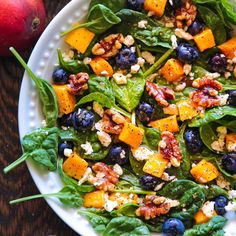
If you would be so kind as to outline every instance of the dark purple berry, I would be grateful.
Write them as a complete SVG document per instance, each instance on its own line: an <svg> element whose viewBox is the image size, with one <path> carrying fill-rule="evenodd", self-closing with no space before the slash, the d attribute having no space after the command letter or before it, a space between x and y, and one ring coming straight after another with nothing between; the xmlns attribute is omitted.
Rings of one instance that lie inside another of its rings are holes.
<svg viewBox="0 0 236 236"><path fill-rule="evenodd" d="M139 182L143 189L148 190L154 190L156 186L162 182L161 179L158 178L150 175L146 175L148 176L142 176L139 180Z"/></svg>
<svg viewBox="0 0 236 236"><path fill-rule="evenodd" d="M212 56L208 62L209 68L211 71L212 72L224 73L226 71L227 65L227 59L224 54L218 53L217 53L213 56Z"/></svg>
<svg viewBox="0 0 236 236"><path fill-rule="evenodd" d="M170 218L164 222L162 226L163 235L166 236L180 236L184 235L185 227L181 220L180 220L176 218Z"/></svg>
<svg viewBox="0 0 236 236"><path fill-rule="evenodd" d="M226 212L225 207L228 203L228 199L224 196L218 196L215 200L215 204L214 206L215 210L218 215L224 215Z"/></svg>
<svg viewBox="0 0 236 236"><path fill-rule="evenodd" d="M229 95L228 100L228 104L232 106L236 106L236 90L226 90L225 92Z"/></svg>
<svg viewBox="0 0 236 236"><path fill-rule="evenodd" d="M60 84L58 85L66 84L69 78L69 77L68 73L63 69L61 68L57 68L53 71L53 75L52 76L54 84Z"/></svg>
<svg viewBox="0 0 236 236"><path fill-rule="evenodd" d="M176 50L177 56L179 60L185 63L191 64L195 62L199 57L199 53L197 49L189 44L187 43L183 43L179 45Z"/></svg>
<svg viewBox="0 0 236 236"><path fill-rule="evenodd" d="M154 107L152 105L145 102L141 102L143 103L140 103L136 110L136 114L141 122L147 123L152 120L153 116L155 112Z"/></svg>
<svg viewBox="0 0 236 236"><path fill-rule="evenodd" d="M192 154L201 153L203 149L203 144L200 137L199 130L196 128L191 128L185 132L185 137L184 135L185 141L185 142L188 152Z"/></svg>
<svg viewBox="0 0 236 236"><path fill-rule="evenodd" d="M191 35L195 35L201 32L204 28L204 24L201 22L197 20L196 20L191 24L193 25L189 26L188 31Z"/></svg>
<svg viewBox="0 0 236 236"><path fill-rule="evenodd" d="M64 154L64 150L67 149L72 149L73 151L74 145L72 142L66 141L67 142L60 143L58 146L58 152L59 156L64 157L65 157Z"/></svg>
<svg viewBox="0 0 236 236"><path fill-rule="evenodd" d="M224 169L225 170L231 174L236 174L236 152L231 152L233 153L224 154L222 160L222 165Z"/></svg>
<svg viewBox="0 0 236 236"><path fill-rule="evenodd" d="M112 163L116 163L120 165L123 165L128 163L129 161L129 149L128 145L127 145L123 143L118 143L116 144L115 144L110 148L108 156L110 159Z"/></svg>
<svg viewBox="0 0 236 236"><path fill-rule="evenodd" d="M136 11L141 11L143 10L144 0L128 0L127 5L128 3L128 8Z"/></svg>
<svg viewBox="0 0 236 236"><path fill-rule="evenodd" d="M69 113L71 114L66 114L59 118L58 117L58 122L60 126L65 126L65 127L69 126L73 126L72 122L72 118L74 113Z"/></svg>
<svg viewBox="0 0 236 236"><path fill-rule="evenodd" d="M137 59L135 53L130 49L132 48L125 48L121 50L117 55L115 59L116 60L116 64L119 68L124 69L128 69L137 62Z"/></svg>

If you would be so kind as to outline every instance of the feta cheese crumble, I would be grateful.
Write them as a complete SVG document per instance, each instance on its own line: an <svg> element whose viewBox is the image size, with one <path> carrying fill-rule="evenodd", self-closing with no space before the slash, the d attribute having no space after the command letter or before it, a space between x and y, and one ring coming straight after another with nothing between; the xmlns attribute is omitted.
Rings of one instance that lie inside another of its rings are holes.
<svg viewBox="0 0 236 236"><path fill-rule="evenodd" d="M73 150L71 149L65 148L63 154L65 155L63 156L69 157L73 152Z"/></svg>
<svg viewBox="0 0 236 236"><path fill-rule="evenodd" d="M87 141L86 142L85 144L81 144L81 148L85 150L85 152L86 150L85 155L89 155L93 153L93 149L91 143Z"/></svg>
<svg viewBox="0 0 236 236"><path fill-rule="evenodd" d="M113 74L113 77L115 81L118 85L126 84L127 82L127 77L121 73L119 72L115 72L117 73Z"/></svg>
<svg viewBox="0 0 236 236"><path fill-rule="evenodd" d="M141 146L136 149L132 149L132 153L135 159L139 161L147 160L152 156L154 155L154 152L148 148L143 146Z"/></svg>
<svg viewBox="0 0 236 236"><path fill-rule="evenodd" d="M148 21L144 20L142 20L138 22L138 28L145 29L146 29L146 27L148 23Z"/></svg>
<svg viewBox="0 0 236 236"><path fill-rule="evenodd" d="M131 35L127 35L124 40L123 44L124 44L128 47L132 46L135 42L133 37Z"/></svg>
<svg viewBox="0 0 236 236"><path fill-rule="evenodd" d="M213 216L214 212L214 206L215 202L213 201L208 201L205 203L204 204L201 209L202 209L203 213L208 217L211 218Z"/></svg>

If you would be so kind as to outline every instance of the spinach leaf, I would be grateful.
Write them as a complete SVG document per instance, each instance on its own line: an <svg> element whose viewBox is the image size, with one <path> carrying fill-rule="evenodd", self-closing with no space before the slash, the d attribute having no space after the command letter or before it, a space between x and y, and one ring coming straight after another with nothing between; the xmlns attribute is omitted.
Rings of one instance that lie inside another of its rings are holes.
<svg viewBox="0 0 236 236"><path fill-rule="evenodd" d="M64 187L57 193L44 194L40 194L31 196L25 197L18 199L10 201L10 204L14 204L18 203L35 199L40 198L57 197L62 203L71 207L75 207L77 208L82 206L83 204L83 198L82 198L80 193L72 186L69 185Z"/></svg>
<svg viewBox="0 0 236 236"><path fill-rule="evenodd" d="M194 65L192 69L193 73L194 73L194 77L195 79L204 77L208 71L203 68L199 66Z"/></svg>
<svg viewBox="0 0 236 236"><path fill-rule="evenodd" d="M199 185L192 181L188 180L177 180L166 185L159 193L164 196L172 199L176 199L180 202L179 206L173 208L170 214L173 217L179 218L181 220L185 221L191 219L193 219L194 215L200 208L203 204L205 200L205 196L203 188ZM185 210L187 211L182 211L183 208L187 209Z"/></svg>
<svg viewBox="0 0 236 236"><path fill-rule="evenodd" d="M219 230L213 233L212 236L224 236L225 235L225 231L222 229L223 230Z"/></svg>
<svg viewBox="0 0 236 236"><path fill-rule="evenodd" d="M234 132L236 132L236 121L234 117L230 116L225 116L223 119L215 121L222 126L224 126Z"/></svg>
<svg viewBox="0 0 236 236"><path fill-rule="evenodd" d="M86 218L90 223L94 229L97 233L101 234L103 233L105 229L107 224L109 223L110 219L108 217L104 216L103 217L102 211L95 209L80 209L79 208L78 213Z"/></svg>
<svg viewBox="0 0 236 236"><path fill-rule="evenodd" d="M236 116L236 108L228 106L219 106L221 107L216 107L206 111L204 117L197 117L190 121L189 124L190 127L199 127L203 125L207 124L211 122L216 121L221 119L227 115L230 115L234 117Z"/></svg>
<svg viewBox="0 0 236 236"><path fill-rule="evenodd" d="M227 191L216 185L210 185L209 187L204 189L206 198L208 200L214 199L219 196L222 195L226 197L228 197L228 195Z"/></svg>
<svg viewBox="0 0 236 236"><path fill-rule="evenodd" d="M51 171L52 171L56 170L57 164L58 139L59 133L57 128L45 128L41 129L37 129L28 134L23 137L22 145L23 145L24 152L22 156L7 167L4 170L5 174L11 170L26 160L26 159L31 158L37 163L42 165L46 167Z"/></svg>
<svg viewBox="0 0 236 236"><path fill-rule="evenodd" d="M29 76L34 82L38 91L40 100L42 104L43 113L45 117L46 121L47 127L51 127L55 126L58 116L59 109L58 106L57 97L53 88L51 84L44 80L36 76L27 65L23 59L14 48L11 47L10 50L16 58L24 68L28 74Z"/></svg>
<svg viewBox="0 0 236 236"><path fill-rule="evenodd" d="M132 217L136 217L135 210L136 212L136 210L139 206L139 205L132 203L128 203L124 205L117 210L112 211L111 214L112 217L125 216Z"/></svg>
<svg viewBox="0 0 236 236"><path fill-rule="evenodd" d="M230 3L228 0L221 0L221 4L223 8L223 11L228 21L229 21L233 24L236 24L236 11L235 2Z"/></svg>
<svg viewBox="0 0 236 236"><path fill-rule="evenodd" d="M123 169L123 173L120 177L120 179L124 180L128 182L137 187L140 187L139 180L132 172L124 168Z"/></svg>
<svg viewBox="0 0 236 236"><path fill-rule="evenodd" d="M83 28L87 28L91 31L96 34L102 34L114 25L119 23L122 21L121 20L115 13L105 6L100 4L96 4L98 5L94 5L90 10L88 14L87 21L88 22L77 25L66 31L61 34L61 36L63 36L76 29Z"/></svg>
<svg viewBox="0 0 236 236"><path fill-rule="evenodd" d="M131 153L130 152L129 158L130 164L133 171L138 177L142 177L142 176L146 174L143 171L143 167L145 163L144 161L139 161L135 159Z"/></svg>
<svg viewBox="0 0 236 236"><path fill-rule="evenodd" d="M85 193L93 191L96 188L92 185L78 185L78 182L74 179L65 174L62 167L63 161L63 159L59 159L58 162L58 172L60 176L60 177L64 184L72 186L79 192Z"/></svg>
<svg viewBox="0 0 236 236"><path fill-rule="evenodd" d="M139 103L145 87L145 78L144 80L142 76L137 76L137 77L129 79L126 85L118 85L112 78L111 82L115 96L116 100L121 107L125 108L128 112L132 112L136 107Z"/></svg>
<svg viewBox="0 0 236 236"><path fill-rule="evenodd" d="M85 72L89 73L90 71L90 69L88 65L82 62L80 62L77 60L75 60L65 61L62 55L62 53L60 49L57 49L59 63L60 67L73 74L76 74L80 72Z"/></svg>
<svg viewBox="0 0 236 236"><path fill-rule="evenodd" d="M127 0L92 0L90 4L89 9L91 9L96 5L101 4L105 6L114 12L117 12L122 9L126 8L127 4Z"/></svg>
<svg viewBox="0 0 236 236"><path fill-rule="evenodd" d="M215 216L208 222L204 224L201 224L193 226L193 228L185 231L184 236L205 236L212 235L223 228L227 221L227 219L221 216Z"/></svg>
<svg viewBox="0 0 236 236"><path fill-rule="evenodd" d="M106 227L105 231L103 232L103 236L112 236L110 235L117 236L126 236L130 235L135 236L149 236L151 235L146 225L139 219L130 217L122 216L123 217L118 217L114 218L110 221Z"/></svg>
<svg viewBox="0 0 236 236"><path fill-rule="evenodd" d="M147 127L144 128L145 132L143 142L146 145L151 149L157 151L159 142L161 141L161 133L158 129L152 128L145 128Z"/></svg>

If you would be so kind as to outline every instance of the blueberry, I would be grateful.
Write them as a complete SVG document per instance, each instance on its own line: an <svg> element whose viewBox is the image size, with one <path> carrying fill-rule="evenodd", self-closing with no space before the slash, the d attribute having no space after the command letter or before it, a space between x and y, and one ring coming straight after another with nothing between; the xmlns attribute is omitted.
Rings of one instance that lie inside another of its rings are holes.
<svg viewBox="0 0 236 236"><path fill-rule="evenodd" d="M110 148L108 156L110 159L112 163L116 163L120 165L124 165L124 164L128 163L129 157L129 148L126 144L120 143L116 143L118 144L115 144Z"/></svg>
<svg viewBox="0 0 236 236"><path fill-rule="evenodd" d="M147 123L152 120L153 116L155 112L154 107L152 105L145 102L141 102L143 103L140 103L136 110L136 114L141 122Z"/></svg>
<svg viewBox="0 0 236 236"><path fill-rule="evenodd" d="M60 143L58 146L58 152L59 156L64 157L65 157L64 154L64 149L72 149L73 151L74 145L72 142L67 141L67 142Z"/></svg>
<svg viewBox="0 0 236 236"><path fill-rule="evenodd" d="M224 169L225 170L231 174L236 174L236 152L231 152L233 153L224 154L222 160L222 165Z"/></svg>
<svg viewBox="0 0 236 236"><path fill-rule="evenodd" d="M227 60L224 54L218 53L217 53L211 57L208 62L209 68L211 71L212 72L224 73L226 71L227 65Z"/></svg>
<svg viewBox="0 0 236 236"><path fill-rule="evenodd" d="M170 5L171 5L173 9L177 9L181 7L182 5L182 0L172 0L171 2L170 0Z"/></svg>
<svg viewBox="0 0 236 236"><path fill-rule="evenodd" d="M228 199L226 197L222 196L218 196L215 200L215 204L214 206L215 210L218 215L224 215L226 212L225 207L228 203Z"/></svg>
<svg viewBox="0 0 236 236"><path fill-rule="evenodd" d="M163 235L166 236L182 236L184 234L185 228L185 227L181 220L180 220L176 218L170 218L164 222L162 226Z"/></svg>
<svg viewBox="0 0 236 236"><path fill-rule="evenodd" d="M188 29L188 31L191 35L195 35L201 32L204 28L204 24L201 22L197 20L196 19Z"/></svg>
<svg viewBox="0 0 236 236"><path fill-rule="evenodd" d="M137 62L137 59L135 53L129 48L123 48L117 55L115 59L116 60L116 64L119 68L124 69L128 69Z"/></svg>
<svg viewBox="0 0 236 236"><path fill-rule="evenodd" d="M236 90L226 90L225 92L229 95L228 100L228 104L234 106L236 106Z"/></svg>
<svg viewBox="0 0 236 236"><path fill-rule="evenodd" d="M187 43L183 43L179 45L176 50L177 56L179 60L185 63L191 64L195 62L199 57L199 53L197 49L189 44Z"/></svg>
<svg viewBox="0 0 236 236"><path fill-rule="evenodd" d="M161 179L158 178L150 175L146 175L148 176L142 176L139 180L139 182L143 189L148 190L154 190L156 186L162 182Z"/></svg>
<svg viewBox="0 0 236 236"><path fill-rule="evenodd" d="M200 138L200 135L198 129L194 128L191 128L185 132L185 142L188 152L192 154L201 153L203 149L203 144Z"/></svg>
<svg viewBox="0 0 236 236"><path fill-rule="evenodd" d="M73 126L72 121L73 113L68 114L61 116L63 117L58 118L58 122L60 126L66 126L64 127L69 126Z"/></svg>
<svg viewBox="0 0 236 236"><path fill-rule="evenodd" d="M128 0L127 5L128 3L128 8L136 11L142 11L144 3L144 0Z"/></svg>
<svg viewBox="0 0 236 236"><path fill-rule="evenodd" d="M72 123L75 129L80 131L84 131L91 130L91 129L93 126L95 119L93 112L89 110L79 108L78 111L74 112L72 118Z"/></svg>
<svg viewBox="0 0 236 236"><path fill-rule="evenodd" d="M53 73L52 77L55 84L61 84L59 85L66 84L69 78L69 75L68 74L64 69L60 68L56 68L53 72Z"/></svg>

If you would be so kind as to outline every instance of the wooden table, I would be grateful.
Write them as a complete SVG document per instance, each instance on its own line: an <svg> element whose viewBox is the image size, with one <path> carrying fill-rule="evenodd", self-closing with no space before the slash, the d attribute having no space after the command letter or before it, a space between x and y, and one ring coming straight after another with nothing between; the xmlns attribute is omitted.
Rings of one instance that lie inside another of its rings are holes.
<svg viewBox="0 0 236 236"><path fill-rule="evenodd" d="M0 235L7 236L46 236L53 235L58 236L66 235L68 236L77 235L74 231L67 226L50 208L43 199L27 202L12 206L9 205L9 200L18 198L22 196L37 194L38 191L31 177L25 164L23 164L7 175L3 175L2 171L3 167L10 163L18 157L22 153L18 133L18 122L17 118L18 108L18 100L23 70L21 66L12 58L0 58ZM70 0L44 0L47 13L47 22L49 23L51 20ZM25 53L24 58L27 60L32 50L32 48Z"/></svg>

